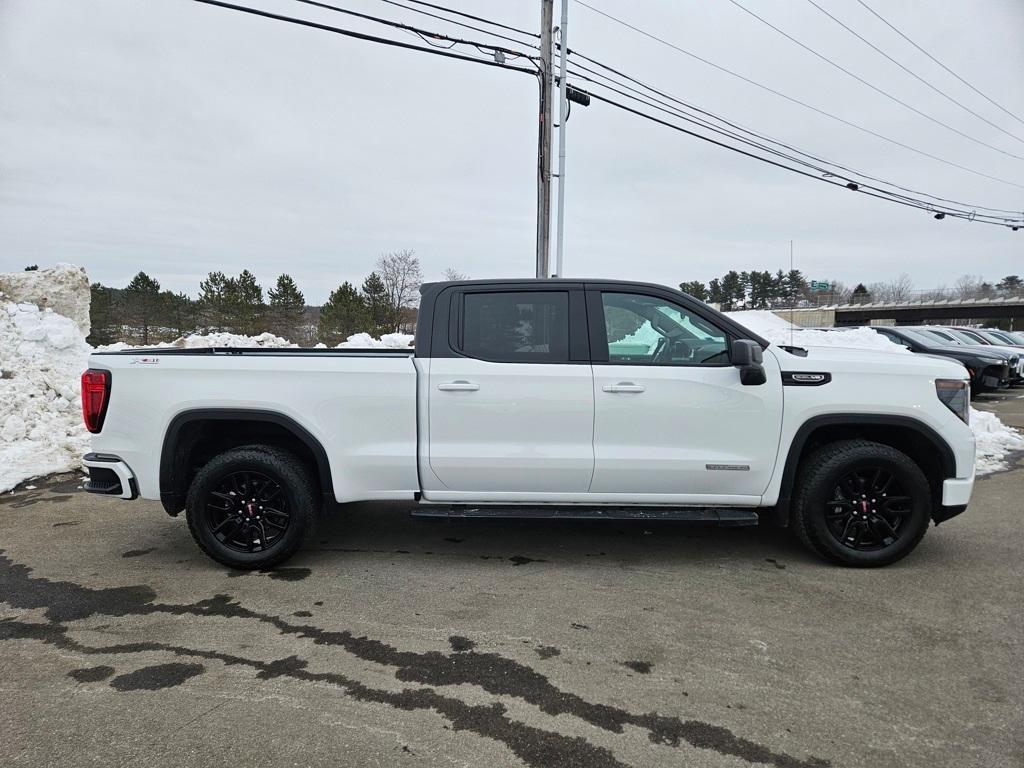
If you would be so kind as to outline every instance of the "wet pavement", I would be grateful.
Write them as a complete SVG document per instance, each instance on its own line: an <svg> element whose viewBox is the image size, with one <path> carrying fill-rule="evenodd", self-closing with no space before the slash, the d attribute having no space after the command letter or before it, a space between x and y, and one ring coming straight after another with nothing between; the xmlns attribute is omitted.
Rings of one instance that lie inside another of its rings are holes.
<svg viewBox="0 0 1024 768"><path fill-rule="evenodd" d="M1018 456L1013 468L980 480L969 512L929 531L918 550L903 562L880 570L842 570L814 559L786 531L642 523L414 519L392 507L360 505L330 519L301 554L273 572L234 573L206 559L193 544L183 520L168 518L156 502L128 502L85 495L75 475L41 481L0 498L0 759L2 765L291 766L778 766L1019 766L1024 764L1024 538L1024 461ZM1024 389L978 403L1024 427Z"/></svg>

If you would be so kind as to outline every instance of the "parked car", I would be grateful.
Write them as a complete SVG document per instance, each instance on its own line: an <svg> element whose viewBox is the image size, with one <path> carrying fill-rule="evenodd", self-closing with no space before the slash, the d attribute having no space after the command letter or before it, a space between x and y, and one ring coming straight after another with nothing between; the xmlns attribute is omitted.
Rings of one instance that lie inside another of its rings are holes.
<svg viewBox="0 0 1024 768"><path fill-rule="evenodd" d="M1005 331L1001 329L979 329L986 339L990 339L992 344L1000 344L1017 347L1024 348L1024 334L1015 333L1010 331Z"/></svg>
<svg viewBox="0 0 1024 768"><path fill-rule="evenodd" d="M1012 377L1010 366L1011 355L988 348L967 346L946 341L917 327L897 326L870 326L878 333L916 353L936 356L958 361L965 366L970 376L972 396L1009 387Z"/></svg>
<svg viewBox="0 0 1024 768"><path fill-rule="evenodd" d="M83 380L83 412L94 450L85 457L89 492L159 500L171 516L184 510L192 536L210 558L235 568L268 568L288 558L309 537L322 508L364 500L404 500L418 515L713 521L732 526L768 522L791 527L804 544L823 557L843 565L878 566L900 559L914 549L929 527L964 511L974 484L974 438L969 423L969 381L963 366L948 360L863 350L779 348L694 298L665 287L628 281L492 280L435 283L423 286L414 350L275 349L155 349L93 354Z"/></svg>
<svg viewBox="0 0 1024 768"><path fill-rule="evenodd" d="M937 338L944 343L970 348L986 353L996 350L1009 355L1010 376L1011 384L1016 384L1024 382L1024 356L1021 349L998 342L988 341L978 333L961 328L937 326L920 326L919 328L923 333Z"/></svg>

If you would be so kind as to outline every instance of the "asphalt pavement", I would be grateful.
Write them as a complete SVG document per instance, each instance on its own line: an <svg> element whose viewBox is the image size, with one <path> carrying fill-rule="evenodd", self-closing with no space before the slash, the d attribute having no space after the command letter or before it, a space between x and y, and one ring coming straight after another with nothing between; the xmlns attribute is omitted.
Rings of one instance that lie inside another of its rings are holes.
<svg viewBox="0 0 1024 768"><path fill-rule="evenodd" d="M77 475L41 481L0 498L0 764L7 766L535 766L775 766L782 768L833 766L1024 766L1024 536L1024 460L1016 456L1010 469L981 479L968 512L930 531L910 558L882 570L850 570L827 565L804 551L786 531L648 523L424 520L379 505L361 505L331 519L297 557L275 572L239 574L210 562L195 548L183 519L172 519L154 502L125 502L83 494ZM1010 423L1024 428L1024 389L980 401Z"/></svg>

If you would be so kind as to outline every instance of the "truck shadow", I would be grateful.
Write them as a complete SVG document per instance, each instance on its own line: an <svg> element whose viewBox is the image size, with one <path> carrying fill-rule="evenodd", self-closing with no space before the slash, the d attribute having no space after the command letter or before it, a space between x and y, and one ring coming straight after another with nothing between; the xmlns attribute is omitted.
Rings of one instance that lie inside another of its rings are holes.
<svg viewBox="0 0 1024 768"><path fill-rule="evenodd" d="M580 564L604 560L647 565L715 562L725 559L767 562L784 569L786 561L825 565L804 549L789 531L765 523L758 527L723 527L706 523L650 521L427 518L411 517L407 506L363 503L348 505L326 516L304 552L363 553L385 555L413 555L501 562L515 566L528 566L537 562Z"/></svg>

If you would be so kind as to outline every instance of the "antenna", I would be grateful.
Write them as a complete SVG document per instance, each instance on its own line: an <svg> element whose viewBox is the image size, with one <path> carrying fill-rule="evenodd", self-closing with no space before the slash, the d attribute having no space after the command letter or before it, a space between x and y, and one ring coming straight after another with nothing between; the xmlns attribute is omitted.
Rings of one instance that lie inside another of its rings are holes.
<svg viewBox="0 0 1024 768"><path fill-rule="evenodd" d="M791 340L790 347L794 346L795 294L795 288L792 281L792 278L794 270L794 258L793 241L791 238L790 243L790 263L791 297L790 330Z"/></svg>

